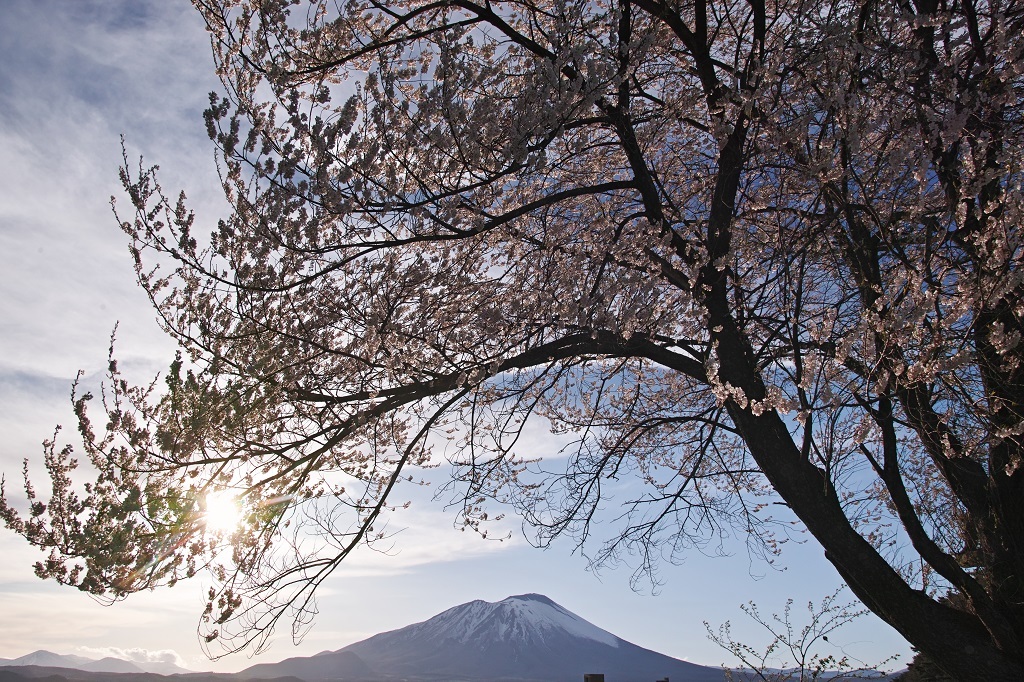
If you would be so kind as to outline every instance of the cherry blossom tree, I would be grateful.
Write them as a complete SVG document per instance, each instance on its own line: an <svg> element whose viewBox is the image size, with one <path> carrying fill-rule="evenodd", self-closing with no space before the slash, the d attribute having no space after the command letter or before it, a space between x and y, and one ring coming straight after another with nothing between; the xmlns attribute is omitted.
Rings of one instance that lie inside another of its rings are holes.
<svg viewBox="0 0 1024 682"><path fill-rule="evenodd" d="M36 572L111 600L210 568L218 579L200 628L204 639L229 650L260 645L282 618L300 635L315 610L314 591L353 549L387 539L386 521L425 466L449 468L460 523L484 533L501 509L515 508L541 545L560 537L599 542L599 562L631 553L648 569L736 531L767 556L778 550L791 512L862 602L957 679L1024 679L1024 527L1022 293L1024 5L993 0L622 0L523 2L463 0L194 0L207 23L224 91L213 96L206 117L231 211L205 238L182 196L164 193L153 168L126 163L121 175L134 215L120 213L141 284L183 352L161 382L133 387L111 362L100 428L90 420L88 393L73 399L94 481L76 488L74 451L47 442L50 500L39 499L26 474L27 508L2 498L6 524L51 553ZM204 521L207 494L227 489L235 495L246 519L235 531L213 532ZM548 428L569 443L560 453L522 452L518 439L526 428ZM610 518L601 504L614 489L627 501Z"/></svg>

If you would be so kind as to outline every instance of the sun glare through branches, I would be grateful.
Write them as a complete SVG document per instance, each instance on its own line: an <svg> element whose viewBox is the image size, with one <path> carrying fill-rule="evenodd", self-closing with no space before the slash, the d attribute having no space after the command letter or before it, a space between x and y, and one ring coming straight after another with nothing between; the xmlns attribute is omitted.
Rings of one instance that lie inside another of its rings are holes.
<svg viewBox="0 0 1024 682"><path fill-rule="evenodd" d="M224 534L231 533L237 528L242 517L239 501L234 493L228 490L220 490L209 493L206 497L203 517L206 528L210 532Z"/></svg>

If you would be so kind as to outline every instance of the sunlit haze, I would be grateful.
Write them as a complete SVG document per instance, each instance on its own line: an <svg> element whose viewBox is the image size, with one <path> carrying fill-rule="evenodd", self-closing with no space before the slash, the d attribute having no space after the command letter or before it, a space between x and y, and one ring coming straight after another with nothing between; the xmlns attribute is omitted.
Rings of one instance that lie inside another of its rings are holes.
<svg viewBox="0 0 1024 682"><path fill-rule="evenodd" d="M203 515L204 523L209 531L227 534L236 529L242 517L242 511L239 500L231 490L219 490L207 494L205 500L206 507Z"/></svg>

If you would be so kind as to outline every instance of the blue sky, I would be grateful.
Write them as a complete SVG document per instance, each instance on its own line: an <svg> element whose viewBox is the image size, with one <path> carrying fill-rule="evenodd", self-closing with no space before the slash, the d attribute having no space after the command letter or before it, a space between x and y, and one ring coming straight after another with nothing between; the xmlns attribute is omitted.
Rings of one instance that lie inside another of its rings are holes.
<svg viewBox="0 0 1024 682"><path fill-rule="evenodd" d="M22 457L41 458L40 442L61 422L73 432L68 393L78 369L93 386L104 369L110 333L116 323L121 368L137 380L149 379L172 360L174 347L159 331L147 301L135 285L127 245L110 211L110 196L119 194L120 134L125 136L129 154L160 165L165 188L183 188L208 226L225 210L201 116L209 91L216 88L208 42L198 15L182 0L49 0L37 2L6 0L0 25L0 367L0 465L12 492L18 493ZM320 617L299 647L282 631L260 663L337 648L375 633L425 619L446 608L475 598L493 601L524 592L541 592L597 625L639 645L699 663L721 664L727 656L706 638L703 622L733 621L736 637L760 646L764 637L746 623L738 605L754 599L764 612L781 611L788 596L800 605L833 592L840 580L815 544L791 542L775 567L748 558L740 541L722 559L693 555L681 566L662 566L659 589L631 590L629 566L593 572L568 543L539 552L517 535L500 544L457 531L440 503L426 501L395 520L402 529L391 556L367 553L353 557L320 591ZM95 656L172 657L191 669L238 670L255 662L239 654L213 663L203 658L195 634L204 578L104 607L84 595L34 578L30 566L39 556L12 533L0 529L0 657L14 658L39 648ZM909 648L889 626L869 615L831 639L868 663L899 653L907 661ZM536 437L537 455L544 455L546 440Z"/></svg>

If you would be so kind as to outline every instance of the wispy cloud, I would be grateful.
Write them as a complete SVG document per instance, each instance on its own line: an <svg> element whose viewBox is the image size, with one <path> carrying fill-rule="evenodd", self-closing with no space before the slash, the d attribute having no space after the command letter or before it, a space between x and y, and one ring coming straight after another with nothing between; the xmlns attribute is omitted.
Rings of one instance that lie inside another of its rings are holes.
<svg viewBox="0 0 1024 682"><path fill-rule="evenodd" d="M17 3L4 9L5 30L0 31L0 141L6 159L0 170L0 356L5 365L65 375L104 363L106 339L115 323L121 319L122 350L129 354L169 357L169 346L155 324L148 302L136 286L126 243L110 211L109 198L120 193L117 170L121 154L119 138L124 133L132 155L141 153L164 166L164 179L169 190L182 188L201 201L220 193L201 117L207 91L217 86L211 72L208 43L198 17L185 3L67 2Z"/></svg>
<svg viewBox="0 0 1024 682"><path fill-rule="evenodd" d="M377 551L366 550L355 552L343 562L337 571L339 577L347 577L399 575L428 564L452 562L491 556L520 547L525 543L515 523L499 522L489 527L489 539L482 539L477 533L467 530L461 533L452 531L453 514L432 508L426 503L406 514L396 513L385 533L393 533L391 539L380 544ZM321 590L326 596L329 588Z"/></svg>

